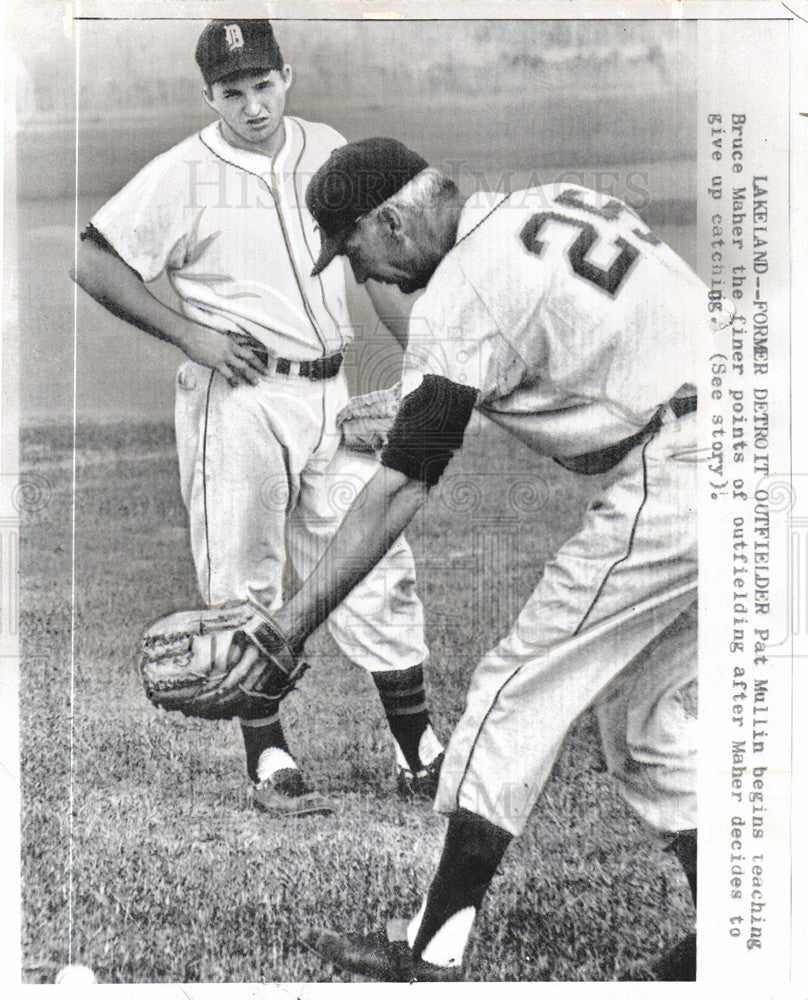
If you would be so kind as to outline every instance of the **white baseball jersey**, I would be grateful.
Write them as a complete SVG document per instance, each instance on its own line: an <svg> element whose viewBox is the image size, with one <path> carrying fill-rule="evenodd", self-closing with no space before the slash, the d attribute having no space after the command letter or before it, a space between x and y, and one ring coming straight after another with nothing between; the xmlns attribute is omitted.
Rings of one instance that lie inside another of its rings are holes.
<svg viewBox="0 0 808 1000"><path fill-rule="evenodd" d="M312 279L310 273L319 251L320 239L303 197L309 178L335 148L344 144L344 138L329 126L289 116L284 117L285 140L274 157L234 147L224 139L217 121L150 162L92 218L93 225L106 237L118 253L147 283L166 271L187 318L223 331L246 331L267 346L270 354L296 361L316 359L344 349L353 337L347 309L342 268L335 267Z"/></svg>
<svg viewBox="0 0 808 1000"><path fill-rule="evenodd" d="M233 146L224 139L217 121L150 162L96 213L91 221L128 265L149 282L165 271L188 319L224 331L245 331L266 346L270 355L301 363L344 351L354 335L346 304L344 267L332 266L316 277L310 276L321 240L303 198L310 177L345 139L330 127L285 115L283 144L273 157ZM280 605L287 552L300 576L308 575L344 514L343 498L356 494L378 466L341 448L335 416L349 400L344 373L320 380L271 371L255 385L229 386L221 376L189 359L178 371L175 419L182 494L189 514L191 544L202 599L210 605L250 597L273 609ZM413 554L402 537L379 565L332 615L328 625L345 656L371 671L403 669L425 661L423 610L415 590Z"/></svg>
<svg viewBox="0 0 808 1000"><path fill-rule="evenodd" d="M441 263L411 314L409 347L404 361L403 393L413 391L423 374L437 374L479 390L478 408L542 454L568 456L590 452L629 437L645 425L658 406L695 378L700 336L710 335L706 287L678 256L652 234L631 209L615 199L568 185L547 185L509 195L477 194L464 205L456 245Z"/></svg>
<svg viewBox="0 0 808 1000"><path fill-rule="evenodd" d="M622 203L579 188L547 186L503 196L476 195L465 205L455 247L445 256L413 310L401 386L405 398L430 374L476 389L478 409L544 455L576 457L639 436L615 467L612 484L590 506L579 529L543 568L542 576L510 632L478 663L468 692L466 708L447 749L435 806L440 812L468 809L519 835L550 774L567 732L586 708L596 707L608 767L619 792L651 828L664 835L696 826L694 688L696 673L696 637L695 413L664 404L696 377L699 340L710 335L706 289L693 272Z"/></svg>

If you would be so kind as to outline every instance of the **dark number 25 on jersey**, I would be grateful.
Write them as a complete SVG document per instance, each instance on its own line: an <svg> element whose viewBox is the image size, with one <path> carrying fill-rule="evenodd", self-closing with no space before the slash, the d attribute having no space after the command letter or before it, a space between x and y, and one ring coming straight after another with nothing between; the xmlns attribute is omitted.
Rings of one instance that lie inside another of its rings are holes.
<svg viewBox="0 0 808 1000"><path fill-rule="evenodd" d="M561 211L544 211L531 216L520 233L520 238L526 249L538 256L542 255L546 242L538 238L547 221L554 221L579 229L579 234L569 248L568 255L574 273L611 295L616 295L632 265L640 255L640 249L619 235L612 241L618 252L608 269L601 267L586 258L592 246L602 237L595 224L565 214ZM582 210L596 217L614 222L627 208L621 203L613 199L598 207L589 205L581 200L582 192L570 189L558 195L554 200L556 204ZM631 233L649 245L658 245L661 241L650 231L634 228Z"/></svg>

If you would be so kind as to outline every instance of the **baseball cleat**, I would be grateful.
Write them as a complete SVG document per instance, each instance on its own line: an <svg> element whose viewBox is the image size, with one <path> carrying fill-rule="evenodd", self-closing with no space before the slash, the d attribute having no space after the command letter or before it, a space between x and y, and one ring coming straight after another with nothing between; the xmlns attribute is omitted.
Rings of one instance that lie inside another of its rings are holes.
<svg viewBox="0 0 808 1000"><path fill-rule="evenodd" d="M269 779L264 780L253 787L253 805L274 817L279 818L332 813L335 808L334 803L310 788L297 768L281 768Z"/></svg>
<svg viewBox="0 0 808 1000"><path fill-rule="evenodd" d="M450 982L463 981L463 966L438 966L415 957L407 941L390 941L384 933L378 932L368 935L350 933L342 934L330 930L314 929L303 934L302 943L341 970L363 976L369 979L382 982Z"/></svg>
<svg viewBox="0 0 808 1000"><path fill-rule="evenodd" d="M430 764L416 773L401 766L397 767L396 783L398 795L403 799L425 799L430 801L434 800L437 790L444 754L442 751Z"/></svg>

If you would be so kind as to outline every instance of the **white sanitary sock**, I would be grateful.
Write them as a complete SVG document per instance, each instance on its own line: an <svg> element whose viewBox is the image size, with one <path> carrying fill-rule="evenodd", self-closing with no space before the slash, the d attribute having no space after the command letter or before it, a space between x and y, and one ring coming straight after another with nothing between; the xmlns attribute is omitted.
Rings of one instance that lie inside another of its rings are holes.
<svg viewBox="0 0 808 1000"><path fill-rule="evenodd" d="M461 965L464 953L477 912L475 907L468 906L454 914L444 923L428 943L421 956L423 960L435 965L447 967ZM422 921L426 906L426 897L419 911L412 919L407 929L407 939L411 948L414 944Z"/></svg>
<svg viewBox="0 0 808 1000"><path fill-rule="evenodd" d="M292 768L297 769L297 765L293 758L284 750L278 747L270 747L265 749L261 752L257 766L257 773L259 782L271 779L276 772L282 769Z"/></svg>
<svg viewBox="0 0 808 1000"><path fill-rule="evenodd" d="M419 759L423 768L431 764L444 749L433 730L431 724L428 724L421 736L419 742ZM396 741L394 741L395 745L397 763L399 768L409 770L409 766L404 755Z"/></svg>
<svg viewBox="0 0 808 1000"><path fill-rule="evenodd" d="M419 757L421 762L425 767L431 764L443 751L443 746L438 739L430 723L424 731L420 739L419 746Z"/></svg>

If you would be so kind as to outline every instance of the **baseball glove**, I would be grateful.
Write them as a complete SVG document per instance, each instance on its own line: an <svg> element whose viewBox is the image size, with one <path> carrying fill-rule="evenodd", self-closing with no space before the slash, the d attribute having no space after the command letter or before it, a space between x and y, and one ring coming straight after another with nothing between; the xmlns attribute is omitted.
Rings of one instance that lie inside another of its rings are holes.
<svg viewBox="0 0 808 1000"><path fill-rule="evenodd" d="M351 398L350 402L337 414L337 425L341 432L344 446L352 450L371 453L379 451L385 446L388 433L395 419L401 401L401 386L398 382L394 387Z"/></svg>
<svg viewBox="0 0 808 1000"><path fill-rule="evenodd" d="M178 612L161 618L146 631L142 640L140 671L147 695L154 704L190 716L208 719L259 718L272 714L273 709L294 687L308 665L296 658L284 637L264 610L250 601L201 610Z"/></svg>

